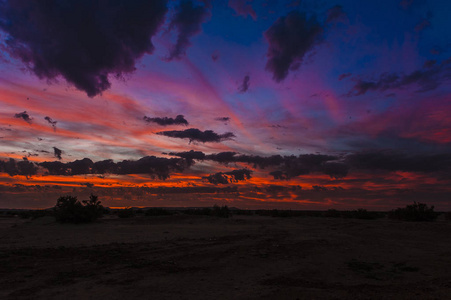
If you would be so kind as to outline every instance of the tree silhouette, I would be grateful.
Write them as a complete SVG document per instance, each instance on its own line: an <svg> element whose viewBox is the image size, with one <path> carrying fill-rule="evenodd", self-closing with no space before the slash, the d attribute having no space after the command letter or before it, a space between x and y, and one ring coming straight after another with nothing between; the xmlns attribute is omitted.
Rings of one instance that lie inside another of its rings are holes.
<svg viewBox="0 0 451 300"><path fill-rule="evenodd" d="M86 223L94 221L102 216L104 211L104 208L96 195L91 194L89 200L78 201L76 197L68 195L59 197L56 204L54 208L55 216L57 221L63 223Z"/></svg>

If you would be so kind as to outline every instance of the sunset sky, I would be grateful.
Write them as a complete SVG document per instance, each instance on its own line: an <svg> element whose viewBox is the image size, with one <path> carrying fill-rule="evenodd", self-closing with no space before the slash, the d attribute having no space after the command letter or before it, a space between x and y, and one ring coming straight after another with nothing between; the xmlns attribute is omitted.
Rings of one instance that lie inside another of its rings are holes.
<svg viewBox="0 0 451 300"><path fill-rule="evenodd" d="M240 208L327 209L354 209L387 210L420 201L441 210L451 210L451 2L443 0L331 1L248 1L232 0L208 1L46 0L0 0L0 208L44 208L53 206L59 196L69 194L85 199L91 193L97 194L103 205L114 207L139 206L199 206L226 205Z"/></svg>

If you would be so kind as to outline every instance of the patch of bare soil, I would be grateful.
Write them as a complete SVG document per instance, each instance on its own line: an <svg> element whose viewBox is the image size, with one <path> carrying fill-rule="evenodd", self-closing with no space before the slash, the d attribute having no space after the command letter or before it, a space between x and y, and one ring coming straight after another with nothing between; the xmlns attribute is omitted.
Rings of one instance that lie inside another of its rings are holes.
<svg viewBox="0 0 451 300"><path fill-rule="evenodd" d="M213 217L176 215L157 217L137 217L129 219L105 219L93 224L73 225L55 223L50 217L27 221L16 219L0 220L0 299L6 299L176 299L437 299L447 299L451 293L451 222L413 223L388 220L359 220L324 218L275 218L255 216L235 216L226 220Z"/></svg>

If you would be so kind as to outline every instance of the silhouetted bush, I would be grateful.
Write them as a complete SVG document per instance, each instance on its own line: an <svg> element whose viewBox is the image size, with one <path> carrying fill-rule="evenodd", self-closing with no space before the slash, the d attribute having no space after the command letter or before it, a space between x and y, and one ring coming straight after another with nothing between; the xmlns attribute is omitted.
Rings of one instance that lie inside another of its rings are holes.
<svg viewBox="0 0 451 300"><path fill-rule="evenodd" d="M91 222L97 219L103 215L104 209L99 200L98 202L98 197L92 194L91 193L90 199L82 201L83 203L79 202L76 197L68 195L59 197L55 206L54 211L55 217L58 222L65 223L84 223Z"/></svg>
<svg viewBox="0 0 451 300"><path fill-rule="evenodd" d="M434 210L434 206L428 207L426 204L414 202L412 205L408 205L404 208L398 208L389 212L388 217L391 219L395 219L409 221L432 221L436 219L438 215Z"/></svg>
<svg viewBox="0 0 451 300"><path fill-rule="evenodd" d="M96 195L91 194L89 198L89 200L84 200L82 201L86 210L88 210L89 214L93 217L93 220L102 217L106 210L101 204L101 201L98 200L98 196Z"/></svg>
<svg viewBox="0 0 451 300"><path fill-rule="evenodd" d="M451 220L451 210L450 212L446 212L444 213L445 219L445 220L449 220L447 221Z"/></svg>
<svg viewBox="0 0 451 300"><path fill-rule="evenodd" d="M211 215L218 217L227 218L229 218L231 215L231 213L227 205L220 207L219 206L215 204L211 213Z"/></svg>
<svg viewBox="0 0 451 300"><path fill-rule="evenodd" d="M162 216L171 215L173 214L169 211L162 208L149 208L149 209L145 211L145 215L148 216Z"/></svg>
<svg viewBox="0 0 451 300"><path fill-rule="evenodd" d="M121 209L117 211L117 216L120 218L130 218L135 216L135 210L134 212L133 208L124 208L126 209Z"/></svg>

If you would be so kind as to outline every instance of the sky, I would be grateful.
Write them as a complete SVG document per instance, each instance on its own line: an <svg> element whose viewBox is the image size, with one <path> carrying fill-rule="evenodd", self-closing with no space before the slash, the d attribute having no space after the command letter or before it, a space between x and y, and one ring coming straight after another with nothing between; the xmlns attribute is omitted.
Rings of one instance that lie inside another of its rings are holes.
<svg viewBox="0 0 451 300"><path fill-rule="evenodd" d="M435 206L437 210L451 210L451 35L451 2L443 0L334 1L250 1L234 0L204 1L48 0L0 0L0 208L45 208L54 206L58 196L70 194L82 200L92 193L98 195L103 205L113 207L196 207L218 205L248 209L352 209L387 210L417 202Z"/></svg>

